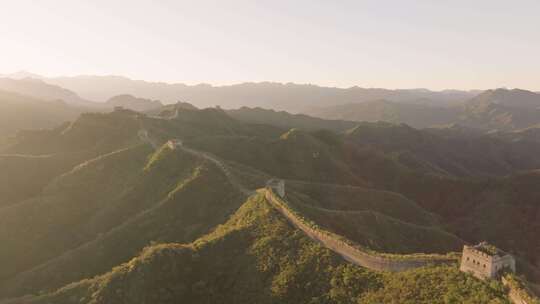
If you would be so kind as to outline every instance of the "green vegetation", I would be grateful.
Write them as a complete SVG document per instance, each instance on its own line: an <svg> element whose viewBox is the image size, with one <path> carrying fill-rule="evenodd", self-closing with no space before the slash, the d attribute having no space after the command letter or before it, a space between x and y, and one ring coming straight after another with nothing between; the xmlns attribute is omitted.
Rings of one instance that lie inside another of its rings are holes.
<svg viewBox="0 0 540 304"><path fill-rule="evenodd" d="M417 253L444 253L460 251L464 242L437 227L420 225L402 221L372 210L354 211L331 210L313 207L304 203L302 197L289 192L288 201L293 203L296 210L305 217L316 223L322 228L342 236L357 243L363 247L377 252L406 254Z"/></svg>
<svg viewBox="0 0 540 304"><path fill-rule="evenodd" d="M524 278L517 275L513 273L507 273L503 275L503 281L510 291L515 293L523 300L528 304L540 304L540 298L536 297L533 292L531 292L530 288L527 282Z"/></svg>
<svg viewBox="0 0 540 304"><path fill-rule="evenodd" d="M475 249L479 250L489 255L497 255L500 251L498 248L490 244L486 243L483 243L475 247Z"/></svg>
<svg viewBox="0 0 540 304"><path fill-rule="evenodd" d="M29 201L13 208L0 211L2 238L9 251L2 251L2 260L11 260L12 264L2 267L1 272L4 283L0 284L0 294L13 296L59 287L65 284L102 273L123 262L127 261L145 246L153 242L188 242L207 232L212 227L225 221L228 215L232 213L242 201L242 195L229 183L219 169L209 162L178 150L154 162L148 170L144 170L150 150L148 146L144 145L120 151L78 167L71 172L62 176L47 188L40 201ZM23 269L28 271L15 276L16 272ZM36 267L45 260L46 264Z"/></svg>
<svg viewBox="0 0 540 304"><path fill-rule="evenodd" d="M373 147L391 157L401 165L417 172L422 172L444 176L467 177L496 176L503 176L521 170L534 169L540 167L540 162L536 156L540 153L540 145L518 140L504 140L495 136L484 135L478 131L462 128L444 128L425 130L418 130L406 125L379 122L377 123L362 123L345 133L344 140L348 143L362 147L368 146Z"/></svg>
<svg viewBox="0 0 540 304"><path fill-rule="evenodd" d="M295 192L303 194L307 196L303 202L319 208L343 211L374 211L403 221L420 225L425 225L429 226L437 224L438 220L434 214L427 212L414 202L399 194L387 191L378 190L371 188L312 183L296 181L287 181L287 188Z"/></svg>
<svg viewBox="0 0 540 304"><path fill-rule="evenodd" d="M188 140L186 144L204 151L209 151L223 158L250 166L278 177L308 181L328 182L342 184L365 185L364 181L352 173L350 169L344 161L343 152L340 145L332 146L327 144L327 138L321 139L314 134L298 130L291 130L279 138L251 137L244 136L224 137L201 137Z"/></svg>
<svg viewBox="0 0 540 304"><path fill-rule="evenodd" d="M50 180L68 170L77 163L80 159L79 155L74 155L64 154L39 156L10 154L11 155L0 155L0 193L3 193L0 197L0 208L12 205L38 195L46 184L50 182Z"/></svg>
<svg viewBox="0 0 540 304"><path fill-rule="evenodd" d="M371 100L360 103L352 103L344 104L323 108L314 109L309 112L316 116L328 119L337 119L361 122L366 121L374 122L381 121L396 123L404 123L419 128L424 128L434 125L447 124L456 120L458 115L457 109L448 107L436 107L432 105L413 104L371 99Z"/></svg>
<svg viewBox="0 0 540 304"><path fill-rule="evenodd" d="M47 101L22 95L15 93L0 90L0 137L5 136L13 136L18 130L25 130L47 128L55 127L67 121L73 120L81 113L83 109L66 105L65 103L57 101Z"/></svg>
<svg viewBox="0 0 540 304"><path fill-rule="evenodd" d="M172 138L181 139L188 147L209 152L221 158L238 182L249 189L261 188L270 177L287 178L287 207L307 224L372 253L396 259L423 257L456 258L437 254L460 249L462 242L454 233L468 242L487 240L531 263L531 268L538 264L538 173L525 173L501 179L482 179L475 174L488 171L469 167L478 155L445 153L448 142L441 146L438 137L404 126L367 124L342 135L328 130L310 131L239 122L220 109L197 110L189 107L180 109L175 119L161 119L126 110L107 114L89 113L57 129L19 132L0 160L0 299L29 295L19 303L172 303L180 301L201 303L506 303L503 289L496 283L479 281L459 272L455 266L427 267L400 273L376 273L350 264L293 228L288 221L259 195L252 197L243 205L245 198L213 162L178 149L170 149L163 143ZM523 165L504 155L518 146L500 148L488 157L510 171ZM137 133L145 129L154 143L162 146L155 150L148 144L142 144ZM476 180L455 177L458 167L474 173ZM490 140L477 154L485 154L493 146Z"/></svg>
<svg viewBox="0 0 540 304"><path fill-rule="evenodd" d="M538 244L539 222L537 218L538 194L534 174L527 174L519 178L458 178L447 172L486 172L495 168L503 168L508 173L509 164L519 163L508 157L511 151L525 151L522 159L539 160L530 153L531 149L523 149L517 146L508 146L503 142L482 139L479 144L474 144L474 137L463 141L445 141L411 128L388 125L368 124L366 128L355 129L353 138L331 136L294 130L278 139L274 138L238 136L216 137L199 137L186 141L187 145L210 152L223 158L248 165L277 177L314 183L328 183L345 185L366 186L398 193L417 203L419 207L436 215L444 230L472 243L486 240L501 248L525 256L528 261L538 265L539 247L530 244ZM454 151L463 147L477 147L464 154L455 154L450 161L445 151ZM489 158L500 150L503 157ZM390 140L400 135L405 137L397 141ZM401 154L401 150L414 152ZM483 165L473 168L474 163ZM434 158L427 155L439 155ZM416 170L420 164L421 171ZM501 222L501 218L508 219Z"/></svg>
<svg viewBox="0 0 540 304"><path fill-rule="evenodd" d="M386 283L384 287L373 292L369 292L363 297L359 303L472 303L482 303L495 304L510 303L505 296L505 291L501 283L495 281L483 282L461 272L457 268L451 267L433 267L431 268L421 268L417 270L402 273L392 274L386 274L383 279Z"/></svg>
<svg viewBox="0 0 540 304"><path fill-rule="evenodd" d="M162 160L174 152L168 145L163 145L150 156L148 161L144 168L145 172L150 170Z"/></svg>
<svg viewBox="0 0 540 304"><path fill-rule="evenodd" d="M284 111L276 111L268 109L243 107L236 110L228 110L227 113L232 117L240 121L253 124L261 124L277 126L287 129L296 128L309 131L313 131L322 129L336 131L344 131L353 127L357 124L356 122L339 120L327 120L300 114L290 114Z"/></svg>
<svg viewBox="0 0 540 304"><path fill-rule="evenodd" d="M117 150L139 144L137 137L138 123L135 118L129 113L91 114L83 114L75 123L67 123L50 130L33 130L21 131L14 138L10 139L10 145L0 155L0 207L15 204L40 194L42 190L51 180L68 171L78 164Z"/></svg>
<svg viewBox="0 0 540 304"><path fill-rule="evenodd" d="M393 303L507 303L500 286L479 281L451 267L424 268L399 274L376 273L348 264L331 252L308 239L299 231L292 228L259 194L253 197L243 205L227 223L218 227L213 232L189 245L171 244L155 245L145 249L139 256L104 275L67 286L53 293L46 294L26 301L30 303L175 303L179 300L191 303Z"/></svg>

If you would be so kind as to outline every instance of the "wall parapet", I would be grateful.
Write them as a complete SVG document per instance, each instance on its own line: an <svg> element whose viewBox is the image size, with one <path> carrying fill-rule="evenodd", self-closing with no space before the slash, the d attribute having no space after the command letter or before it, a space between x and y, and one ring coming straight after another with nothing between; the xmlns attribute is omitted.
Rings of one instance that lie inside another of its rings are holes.
<svg viewBox="0 0 540 304"><path fill-rule="evenodd" d="M446 255L430 254L406 254L406 255L382 253L377 252L362 247L343 237L321 228L311 221L304 218L299 214L274 192L271 187L266 187L265 196L268 201L297 228L301 230L312 239L322 244L326 247L340 255L346 260L360 266L379 271L386 271L395 272L402 271L430 265L453 264L458 262L458 258Z"/></svg>
<svg viewBox="0 0 540 304"><path fill-rule="evenodd" d="M508 295L511 301L515 304L540 304L540 299L536 298L519 280L514 274L502 275L501 280L504 286L506 286L509 290Z"/></svg>

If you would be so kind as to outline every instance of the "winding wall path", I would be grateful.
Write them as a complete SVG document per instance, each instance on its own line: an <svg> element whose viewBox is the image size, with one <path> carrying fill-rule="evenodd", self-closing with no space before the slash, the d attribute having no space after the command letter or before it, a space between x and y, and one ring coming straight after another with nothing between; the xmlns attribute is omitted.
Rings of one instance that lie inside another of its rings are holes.
<svg viewBox="0 0 540 304"><path fill-rule="evenodd" d="M441 255L385 255L364 251L345 242L336 235L330 232L312 228L287 208L287 204L278 197L270 187L264 189L266 200L280 212L289 222L302 231L310 238L320 243L325 247L340 255L346 260L354 264L370 269L378 271L390 271L392 272L403 271L429 265L452 264L457 262L457 259ZM246 188L240 183L230 171L225 163L215 156L208 153L189 148L185 146L179 141L169 141L168 144L171 149L180 149L188 153L202 157L216 164L223 172L232 184L248 197L256 193ZM150 138L145 130L141 130L139 135L143 141L150 142L156 149L157 145Z"/></svg>
<svg viewBox="0 0 540 304"><path fill-rule="evenodd" d="M457 262L456 258L451 258L446 256L426 255L401 255L390 256L368 252L352 246L338 238L338 236L326 231L318 230L313 228L308 225L287 208L285 203L274 193L272 189L268 188L265 191L265 198L284 216L296 227L304 232L307 236L343 257L346 260L354 264L374 270L395 272L408 270L429 265L451 264Z"/></svg>

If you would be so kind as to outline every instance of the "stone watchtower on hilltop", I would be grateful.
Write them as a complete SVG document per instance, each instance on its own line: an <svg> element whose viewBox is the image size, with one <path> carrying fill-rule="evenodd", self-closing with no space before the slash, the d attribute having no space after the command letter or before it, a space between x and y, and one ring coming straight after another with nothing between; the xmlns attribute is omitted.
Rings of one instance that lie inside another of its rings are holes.
<svg viewBox="0 0 540 304"><path fill-rule="evenodd" d="M177 146L178 147L182 146L183 143L182 140L178 139L172 139L168 141L167 144L169 147L170 148L174 150Z"/></svg>
<svg viewBox="0 0 540 304"><path fill-rule="evenodd" d="M285 195L285 181L281 179L270 179L267 183L267 187L269 187L273 189L279 196L283 198Z"/></svg>
<svg viewBox="0 0 540 304"><path fill-rule="evenodd" d="M501 269L506 269L515 272L515 260L513 256L485 242L482 242L473 246L464 245L463 253L461 261L460 270L464 272L471 272L476 277L482 279L495 278Z"/></svg>

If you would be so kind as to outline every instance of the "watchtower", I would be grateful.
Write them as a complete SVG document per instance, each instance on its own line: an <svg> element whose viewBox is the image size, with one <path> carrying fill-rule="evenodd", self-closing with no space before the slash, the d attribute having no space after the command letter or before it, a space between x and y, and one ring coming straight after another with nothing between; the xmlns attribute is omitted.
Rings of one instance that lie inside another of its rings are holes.
<svg viewBox="0 0 540 304"><path fill-rule="evenodd" d="M178 147L182 146L182 140L178 139L172 139L168 141L167 144L170 148L174 150L174 148L175 150L177 146Z"/></svg>
<svg viewBox="0 0 540 304"><path fill-rule="evenodd" d="M506 269L515 272L515 260L513 256L485 242L482 242L473 246L464 245L460 268L461 271L466 272L471 272L476 277L482 279L495 278L501 269Z"/></svg>
<svg viewBox="0 0 540 304"><path fill-rule="evenodd" d="M270 179L267 183L267 187L269 187L273 189L280 197L284 197L285 195L285 181L282 179Z"/></svg>

